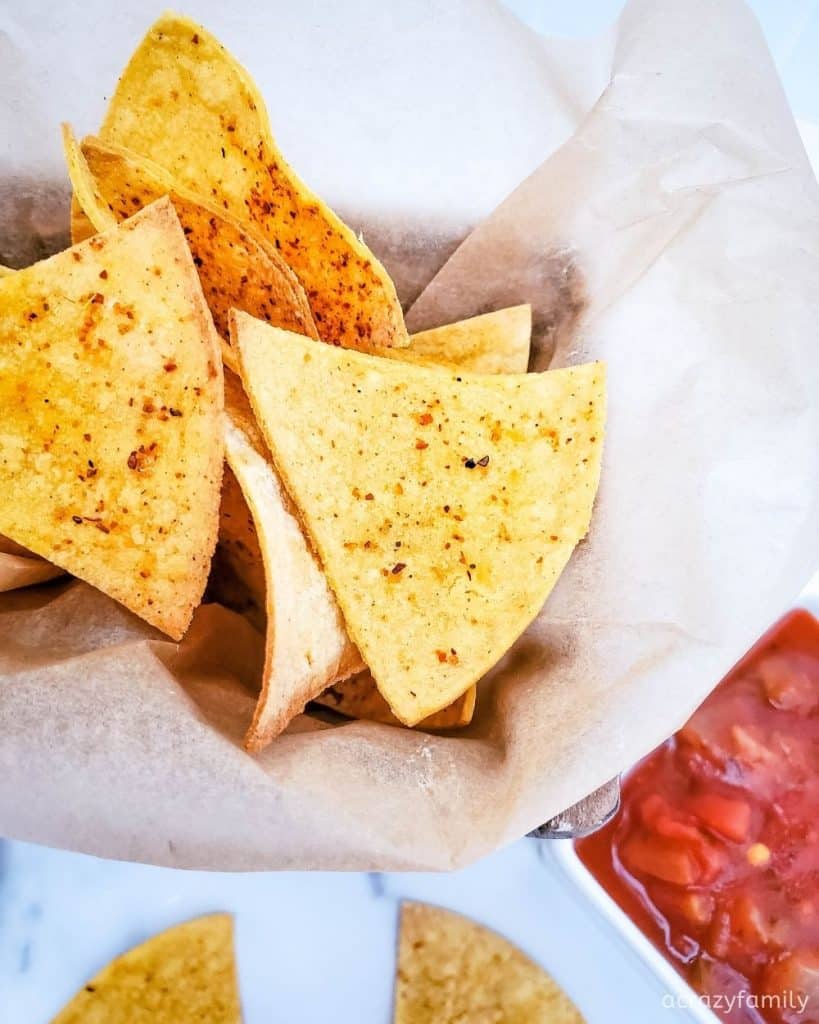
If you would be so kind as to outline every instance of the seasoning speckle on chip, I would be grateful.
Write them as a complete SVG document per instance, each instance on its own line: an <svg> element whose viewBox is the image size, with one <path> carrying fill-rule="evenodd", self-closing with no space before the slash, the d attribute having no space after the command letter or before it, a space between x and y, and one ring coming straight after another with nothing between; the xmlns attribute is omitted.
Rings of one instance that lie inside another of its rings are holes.
<svg viewBox="0 0 819 1024"><path fill-rule="evenodd" d="M605 401L603 366L597 363L539 374L499 376L457 375L318 344L236 313L233 330L245 388L285 486L298 507L342 611L351 636L396 717L409 726L451 704L497 662L537 614L589 523L599 476ZM424 405L435 409L442 429L429 433L429 449L418 450L416 412ZM383 566L399 540L405 565L398 586ZM490 463L479 471L463 472L463 459L475 451L490 455ZM352 488L378 496L374 501L349 501ZM445 504L458 507L459 522L440 512ZM548 433L557 432L561 442L556 451Z"/></svg>
<svg viewBox="0 0 819 1024"><path fill-rule="evenodd" d="M262 97L247 73L215 38L189 19L169 12L159 17L133 55L115 90L101 132L102 141L127 147L164 167L181 187L203 195L242 223L249 225L278 250L305 287L320 338L334 344L356 348L404 346L409 343L395 287L381 264L353 231L298 179L275 145Z"/></svg>
<svg viewBox="0 0 819 1024"><path fill-rule="evenodd" d="M231 308L238 308L275 325L312 337L318 336L307 299L295 274L277 252L216 206L178 186L163 169L148 159L116 146L107 146L94 139L85 139L81 148L76 145L68 129L64 129L65 150L76 198L98 231L133 215L136 211L166 195L171 198L186 237L216 328L226 345L225 363L235 367L235 361L229 347L228 315Z"/></svg>
<svg viewBox="0 0 819 1024"><path fill-rule="evenodd" d="M170 203L164 199L112 230L0 281L0 533L103 591L172 637L182 636L204 589L215 540L223 454L221 423L223 391L218 342L179 223ZM150 269L158 261L165 269L161 280L154 279ZM170 376L163 368L172 359L180 370ZM125 321L133 326L125 335L117 327ZM156 414L145 415L145 401L151 402Z"/></svg>

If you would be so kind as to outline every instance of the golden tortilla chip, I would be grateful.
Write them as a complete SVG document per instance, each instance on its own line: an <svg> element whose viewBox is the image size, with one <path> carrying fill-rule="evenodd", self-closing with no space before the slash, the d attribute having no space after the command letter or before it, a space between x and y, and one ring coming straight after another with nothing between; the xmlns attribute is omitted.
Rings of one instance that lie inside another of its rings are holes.
<svg viewBox="0 0 819 1024"><path fill-rule="evenodd" d="M320 566L305 540L296 512L282 488L239 381L230 374L226 380L226 458L250 510L251 521L242 518L239 502L228 493L228 515L225 515L224 494L220 541L237 574L246 581L255 602L262 602L266 620L266 652L261 694L245 742L246 749L257 752L279 734L310 700L335 680L350 675L363 667L359 653L348 638L340 612ZM260 552L263 568L252 561Z"/></svg>
<svg viewBox="0 0 819 1024"><path fill-rule="evenodd" d="M370 673L364 672L350 678L339 680L314 699L314 703L330 708L349 718L362 719L392 725L401 724L391 711L389 705L379 691ZM477 692L475 686L471 686L465 693L440 711L420 721L416 727L422 730L436 730L465 727L471 722L474 712Z"/></svg>
<svg viewBox="0 0 819 1024"><path fill-rule="evenodd" d="M242 1017L234 952L232 917L227 914L213 914L172 927L116 958L88 983L54 1019L52 1024L241 1024Z"/></svg>
<svg viewBox="0 0 819 1024"><path fill-rule="evenodd" d="M438 907L406 901L401 908L399 951L394 1000L394 1024L466 1024L491 1021L495 1024L584 1024L584 1018L568 997L544 970L505 938L461 915Z"/></svg>
<svg viewBox="0 0 819 1024"><path fill-rule="evenodd" d="M99 189L98 184L68 123L61 126L64 156L73 191L72 202L76 201L78 207L87 217L93 233L105 231L115 226L121 218L116 216ZM128 211L127 216L130 216L145 203ZM158 194L154 199L162 197Z"/></svg>
<svg viewBox="0 0 819 1024"><path fill-rule="evenodd" d="M378 355L413 363L486 374L505 373L526 373L529 361L532 325L532 312L529 303L488 313L411 335L409 348L400 350L378 350Z"/></svg>
<svg viewBox="0 0 819 1024"><path fill-rule="evenodd" d="M186 236L217 331L228 346L225 356L226 364L235 368L235 361L229 349L229 309L237 308L276 325L314 338L318 336L306 296L296 276L274 248L259 240L235 220L213 205L176 186L167 172L151 161L119 147L105 145L94 139L85 139L79 156L90 176L90 185L84 182L77 154L72 154L68 142L66 149L75 194L97 230L124 219L164 195L170 196Z"/></svg>
<svg viewBox="0 0 819 1024"><path fill-rule="evenodd" d="M282 517L290 524L295 517L300 534L288 530L290 553L282 567L278 563L279 548L267 545L267 575L273 582L272 604L286 602L291 614L276 618L290 623L287 635L294 653L285 657L277 656L283 633L272 626L267 632L267 656L256 717L246 739L247 749L260 750L311 700L352 718L399 724L368 672L346 678L363 667L358 653L346 634L338 607L329 586L316 584L314 572L322 573L278 478L243 391L228 393L228 406L245 411L239 416L259 461L253 475L244 474L242 487L228 468L223 485L220 538L211 579L213 597L245 615L260 631L265 631L266 577L253 514L247 504L257 509L256 518L273 524ZM395 358L411 357L434 365L433 359L464 360L465 367L485 367L484 372L526 371L531 329L531 306L519 306L419 334L421 356L409 349L383 350ZM419 723L421 729L463 728L471 721L477 697L473 686L454 703ZM310 598L299 600L291 587L302 587ZM295 575L286 563L301 562L303 571ZM310 669L297 671L306 654ZM298 635L305 636L301 650L293 642ZM312 649L324 652L324 657L315 660ZM425 347L432 355L423 356ZM234 415L234 426L241 430Z"/></svg>
<svg viewBox="0 0 819 1024"><path fill-rule="evenodd" d="M3 277L11 275L15 273L15 270L2 265L0 265L0 277Z"/></svg>
<svg viewBox="0 0 819 1024"><path fill-rule="evenodd" d="M274 143L264 102L249 75L215 38L191 20L169 12L159 17L137 49L116 86L101 132L102 141L127 147L164 167L181 187L211 196L213 203L243 223L251 225L292 266L307 294L321 339L354 348L402 346L408 343L402 312L393 284L382 265L356 235L294 175Z"/></svg>
<svg viewBox="0 0 819 1024"><path fill-rule="evenodd" d="M223 384L218 342L179 223L170 202L163 199L112 230L0 281L0 405L4 415L0 438L0 532L109 595L174 638L182 637L204 589L216 537L223 454L222 428Z"/></svg>
<svg viewBox="0 0 819 1024"><path fill-rule="evenodd" d="M96 230L78 202L76 195L72 194L70 205L70 235L72 246L86 240L96 234Z"/></svg>
<svg viewBox="0 0 819 1024"><path fill-rule="evenodd" d="M350 634L394 714L409 726L451 704L499 660L538 613L574 549L587 532L599 477L605 401L603 364L596 363L537 374L491 376L448 373L319 344L234 313L234 347L238 347L243 382L277 468L319 555Z"/></svg>

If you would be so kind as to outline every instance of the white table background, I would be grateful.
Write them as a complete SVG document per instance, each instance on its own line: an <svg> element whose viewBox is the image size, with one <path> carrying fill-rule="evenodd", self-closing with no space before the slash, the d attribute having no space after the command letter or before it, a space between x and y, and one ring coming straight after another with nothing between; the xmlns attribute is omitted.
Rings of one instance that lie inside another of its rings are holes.
<svg viewBox="0 0 819 1024"><path fill-rule="evenodd" d="M686 1013L662 1008L662 986L565 879L549 844L523 840L467 869L450 875L411 874L403 875L296 873L241 875L179 871L105 861L15 842L0 842L0 1024L45 1024L66 1000L110 958L162 928L202 913L227 909L236 915L239 970L246 1023L387 1024L390 1014L397 908L400 898L420 898L465 912L506 934L550 970L581 1007L590 1024L648 1024L688 1020ZM815 168L819 164L819 0L752 0L782 75ZM601 29L618 14L621 0L584 0L570 5L552 0L508 0L509 6L539 31L576 36Z"/></svg>

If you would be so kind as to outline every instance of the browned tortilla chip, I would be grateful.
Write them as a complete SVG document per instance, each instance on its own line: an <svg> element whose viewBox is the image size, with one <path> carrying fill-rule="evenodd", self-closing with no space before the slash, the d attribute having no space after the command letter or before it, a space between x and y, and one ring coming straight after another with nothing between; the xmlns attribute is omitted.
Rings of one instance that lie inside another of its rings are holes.
<svg viewBox="0 0 819 1024"><path fill-rule="evenodd" d="M96 232L93 225L87 216L83 211L77 199L76 195L72 195L70 206L70 236L72 244L77 244L93 236Z"/></svg>
<svg viewBox="0 0 819 1024"><path fill-rule="evenodd" d="M64 1009L53 1020L52 1024L241 1024L242 1017L234 952L232 918L227 914L214 914L178 925L153 937L114 960L84 986Z"/></svg>
<svg viewBox="0 0 819 1024"><path fill-rule="evenodd" d="M443 908L405 901L401 909L399 951L394 1000L394 1024L467 1024L490 1021L494 1024L584 1024L584 1018L568 997L542 968L502 936L460 915Z"/></svg>
<svg viewBox="0 0 819 1024"><path fill-rule="evenodd" d="M492 376L445 372L318 344L236 312L234 326L244 385L278 470L319 555L351 636L396 717L409 726L449 705L498 661L540 610L575 547L587 531L599 477L605 402L603 366L597 363L538 374Z"/></svg>
<svg viewBox="0 0 819 1024"><path fill-rule="evenodd" d="M229 374L226 380L226 456L250 511L250 520L243 517L237 495L223 497L220 543L238 576L245 581L255 603L262 605L266 619L266 656L260 697L245 742L246 748L256 752L277 736L308 702L334 680L345 677L363 668L359 653L348 638L340 612L314 554L306 544L298 518L279 481L238 379Z"/></svg>
<svg viewBox="0 0 819 1024"><path fill-rule="evenodd" d="M236 367L229 348L228 314L231 308L237 308L276 325L314 338L318 336L307 299L297 278L274 248L258 239L233 218L212 204L175 185L168 173L148 159L116 146L107 146L94 139L85 139L80 153L71 153L70 141L66 140L66 152L75 194L97 230L130 216L137 210L165 195L170 196L186 236L216 328L228 347L225 353L227 365ZM90 180L84 180L84 167Z"/></svg>
<svg viewBox="0 0 819 1024"><path fill-rule="evenodd" d="M181 637L203 592L216 537L223 450L221 423L223 390L218 342L179 223L170 202L162 200L112 230L0 281L0 406L4 415L0 440L0 532L98 588L173 637Z"/></svg>
<svg viewBox="0 0 819 1024"><path fill-rule="evenodd" d="M249 75L215 38L191 20L169 12L154 24L130 60L113 94L101 133L102 141L127 147L163 166L180 186L198 194L206 190L213 203L260 233L296 272L308 296L320 337L335 344L357 348L402 346L408 342L400 305L392 282L378 260L344 223L295 176L274 144L264 103Z"/></svg>
<svg viewBox="0 0 819 1024"><path fill-rule="evenodd" d="M484 314L454 323L417 333L411 336L409 348L399 350L380 350L377 354L391 358L424 365L460 369L475 373L526 373L529 360L532 323L531 305L524 304Z"/></svg>
<svg viewBox="0 0 819 1024"><path fill-rule="evenodd" d="M370 673L364 672L350 678L339 680L314 699L315 703L332 709L349 718L362 719L393 725L401 725L379 691ZM451 704L440 711L420 721L416 727L422 730L434 730L464 727L471 722L476 702L476 687L472 686Z"/></svg>

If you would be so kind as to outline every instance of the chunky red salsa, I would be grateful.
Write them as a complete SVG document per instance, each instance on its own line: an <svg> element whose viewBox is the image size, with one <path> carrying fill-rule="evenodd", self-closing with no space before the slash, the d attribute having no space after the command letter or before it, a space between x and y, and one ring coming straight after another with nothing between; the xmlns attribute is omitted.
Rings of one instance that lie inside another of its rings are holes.
<svg viewBox="0 0 819 1024"><path fill-rule="evenodd" d="M598 833L577 843L578 855L606 889L699 993L706 994L714 1011L733 1024L806 1024L819 1021L819 622L806 611L791 612L751 650L677 734L637 765L624 781L622 809L613 821Z"/></svg>

